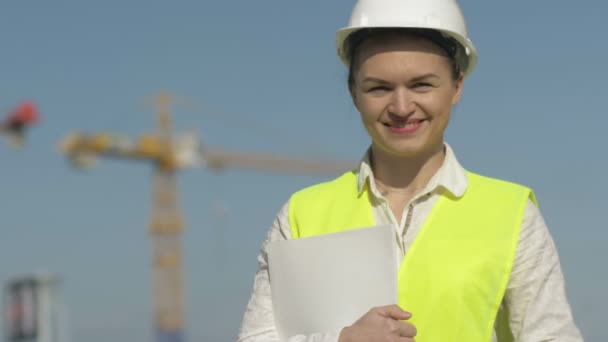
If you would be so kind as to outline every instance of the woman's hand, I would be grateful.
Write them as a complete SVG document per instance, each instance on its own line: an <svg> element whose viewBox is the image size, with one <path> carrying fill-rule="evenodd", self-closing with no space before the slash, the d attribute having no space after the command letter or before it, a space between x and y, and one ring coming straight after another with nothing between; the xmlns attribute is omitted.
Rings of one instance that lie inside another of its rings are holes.
<svg viewBox="0 0 608 342"><path fill-rule="evenodd" d="M410 313L403 310L396 305L388 305L390 306L374 307L352 325L343 329L340 334L338 342L398 342L413 342L416 335L416 329L412 323L402 321L411 318Z"/></svg>

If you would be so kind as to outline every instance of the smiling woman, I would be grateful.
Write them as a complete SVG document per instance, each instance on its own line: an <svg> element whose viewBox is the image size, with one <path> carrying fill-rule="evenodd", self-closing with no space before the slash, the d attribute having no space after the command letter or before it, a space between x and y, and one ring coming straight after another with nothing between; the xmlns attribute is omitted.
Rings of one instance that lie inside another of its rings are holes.
<svg viewBox="0 0 608 342"><path fill-rule="evenodd" d="M340 232L363 227L387 224L394 227L396 244L399 250L398 304L371 308L351 325L332 331L321 331L291 337L288 341L411 341L434 342L457 341L477 342L498 341L583 341L571 315L558 256L550 234L538 209L533 191L524 186L475 174L462 168L444 137L453 106L459 102L466 78L475 68L477 53L468 36L464 19L456 2L451 0L359 0L352 13L350 25L337 33L337 54L349 69L348 86L352 100L372 141L357 168L332 181L312 186L295 193L280 211L262 248L252 296L245 313L239 341L278 341L273 309L267 250L268 244L277 241Z"/></svg>
<svg viewBox="0 0 608 342"><path fill-rule="evenodd" d="M443 148L443 135L448 123L452 106L460 99L464 76L459 73L455 76L453 71L459 69L453 59L439 45L419 34L413 34L404 29L393 29L372 33L368 37L364 37L362 43L353 48L349 87L354 103L361 115L363 123L374 143L372 154L377 158L386 153L397 156L422 156L426 158L440 155Z"/></svg>

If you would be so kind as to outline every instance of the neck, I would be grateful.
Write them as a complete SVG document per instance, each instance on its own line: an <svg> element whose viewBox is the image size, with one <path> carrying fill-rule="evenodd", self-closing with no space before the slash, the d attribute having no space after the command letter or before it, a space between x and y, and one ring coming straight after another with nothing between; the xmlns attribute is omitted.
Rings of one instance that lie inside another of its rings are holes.
<svg viewBox="0 0 608 342"><path fill-rule="evenodd" d="M427 152L420 155L408 157L396 156L385 152L373 145L371 149L371 163L376 182L380 184L384 192L392 192L412 196L424 188L443 163L445 156L444 146L442 144Z"/></svg>

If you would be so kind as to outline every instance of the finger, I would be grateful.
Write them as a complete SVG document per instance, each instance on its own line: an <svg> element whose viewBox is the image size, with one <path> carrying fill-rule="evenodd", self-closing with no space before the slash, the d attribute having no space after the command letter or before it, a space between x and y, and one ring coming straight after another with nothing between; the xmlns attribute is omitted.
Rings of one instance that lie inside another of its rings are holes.
<svg viewBox="0 0 608 342"><path fill-rule="evenodd" d="M414 325L408 322L398 322L399 324L397 330L398 335L401 337L414 338L417 334L417 330Z"/></svg>
<svg viewBox="0 0 608 342"><path fill-rule="evenodd" d="M406 311L405 311L398 306L396 305L387 305L389 306L378 307L377 309L379 314L385 317L391 318L395 320L405 320L409 319L412 315L412 314Z"/></svg>

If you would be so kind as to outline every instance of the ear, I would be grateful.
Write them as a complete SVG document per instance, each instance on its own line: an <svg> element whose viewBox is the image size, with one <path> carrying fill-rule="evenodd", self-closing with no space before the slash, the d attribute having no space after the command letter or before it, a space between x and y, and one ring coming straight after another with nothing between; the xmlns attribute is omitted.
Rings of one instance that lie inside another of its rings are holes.
<svg viewBox="0 0 608 342"><path fill-rule="evenodd" d="M454 89L455 91L452 100L452 105L455 105L460 101L462 94L464 82L464 74L462 73L461 72L457 80L455 80Z"/></svg>

